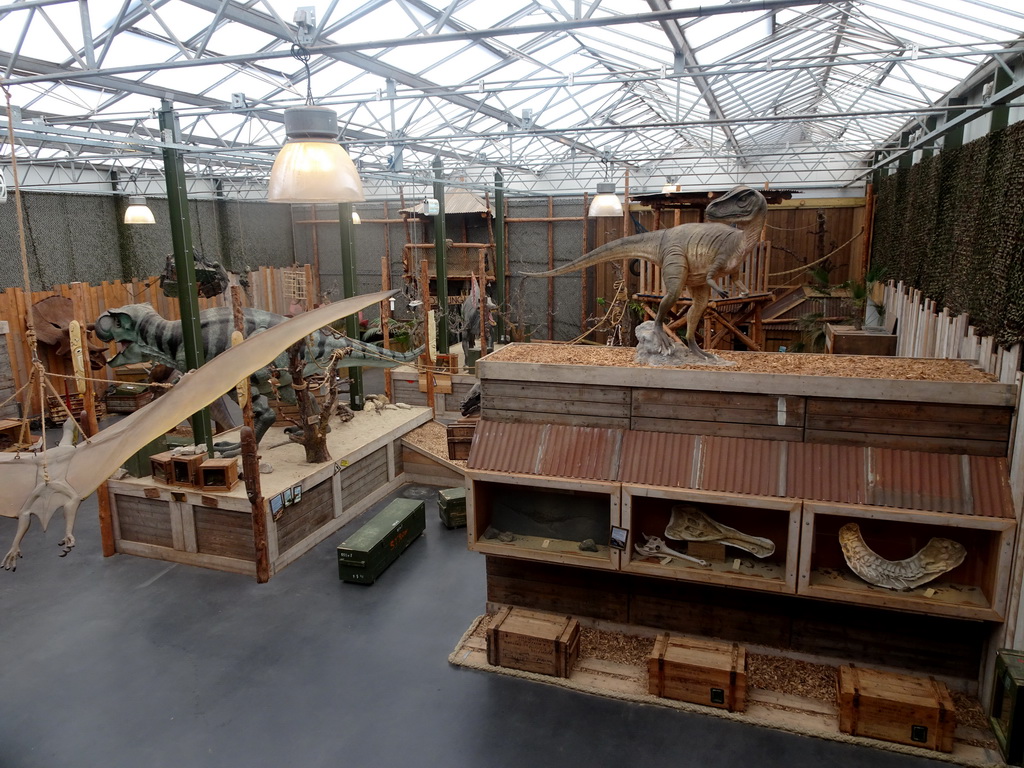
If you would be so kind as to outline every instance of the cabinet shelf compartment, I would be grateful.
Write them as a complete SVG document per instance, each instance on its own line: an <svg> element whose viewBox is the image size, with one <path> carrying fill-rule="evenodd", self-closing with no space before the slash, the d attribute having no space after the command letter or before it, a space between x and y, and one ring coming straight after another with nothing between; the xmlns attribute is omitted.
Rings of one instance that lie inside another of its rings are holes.
<svg viewBox="0 0 1024 768"><path fill-rule="evenodd" d="M659 577L794 595L796 591L801 502L797 500L662 487L623 485L623 525L629 532L628 546L621 559L623 571ZM686 554L687 543L666 538L665 534L673 505L693 505L713 520L749 535L771 539L776 551L763 559L739 548L726 546L724 559L707 567L677 558L663 564L661 557L646 557L635 551L634 544L644 545L645 534L660 537L672 549Z"/></svg>
<svg viewBox="0 0 1024 768"><path fill-rule="evenodd" d="M801 540L799 594L811 597L906 611L978 620L1003 621L1007 596L1008 572L1011 566L1015 521L1008 519L876 507L805 502ZM890 560L902 560L915 554L934 537L950 539L964 546L968 554L963 563L932 581L908 591L897 591L869 584L854 573L846 563L838 538L840 528L851 521L858 524L866 544L881 557Z"/></svg>
<svg viewBox="0 0 1024 768"><path fill-rule="evenodd" d="M609 546L611 527L620 523L620 485L614 483L503 473L469 472L467 476L467 533L470 549L488 554L614 570L619 566L619 551ZM593 539L597 551L583 551L578 547L585 539ZM497 538L497 533L510 533L513 537L509 542Z"/></svg>

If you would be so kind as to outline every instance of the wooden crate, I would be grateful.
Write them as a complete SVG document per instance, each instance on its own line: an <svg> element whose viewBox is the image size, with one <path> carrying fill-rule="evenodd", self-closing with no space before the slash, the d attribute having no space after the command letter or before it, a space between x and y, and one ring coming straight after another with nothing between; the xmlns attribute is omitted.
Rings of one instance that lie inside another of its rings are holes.
<svg viewBox="0 0 1024 768"><path fill-rule="evenodd" d="M114 391L106 396L106 412L113 414L132 414L153 400L154 392L144 384L135 384L127 383L114 387Z"/></svg>
<svg viewBox="0 0 1024 768"><path fill-rule="evenodd" d="M239 481L238 472L238 460L234 458L211 458L201 463L199 467L199 486L205 490L220 491L231 491Z"/></svg>
<svg viewBox="0 0 1024 768"><path fill-rule="evenodd" d="M489 664L563 678L567 678L578 658L580 645L580 628L578 620L570 616L558 615L506 606L497 613L487 630L487 654Z"/></svg>
<svg viewBox="0 0 1024 768"><path fill-rule="evenodd" d="M175 454L172 451L168 450L162 452L150 455L149 459L150 473L155 480L167 484L173 484L173 474L171 462Z"/></svg>
<svg viewBox="0 0 1024 768"><path fill-rule="evenodd" d="M734 711L744 711L746 707L746 651L736 643L728 643L706 639L686 638L663 633L657 639L648 660L649 691L652 695Z"/></svg>
<svg viewBox="0 0 1024 768"><path fill-rule="evenodd" d="M447 425L448 460L464 460L468 459L472 442L479 420L479 416L463 418Z"/></svg>
<svg viewBox="0 0 1024 768"><path fill-rule="evenodd" d="M953 703L946 685L931 678L923 678L844 665L839 668L837 685L841 732L946 752L952 752L955 726L955 712Z"/></svg>
<svg viewBox="0 0 1024 768"><path fill-rule="evenodd" d="M373 584L380 575L425 529L425 502L408 499L396 499L374 516L357 531L337 547L340 580L352 583Z"/></svg>
<svg viewBox="0 0 1024 768"><path fill-rule="evenodd" d="M166 482L171 485L190 487L199 487L200 483L199 469L203 462L207 460L207 453L200 454L172 455Z"/></svg>

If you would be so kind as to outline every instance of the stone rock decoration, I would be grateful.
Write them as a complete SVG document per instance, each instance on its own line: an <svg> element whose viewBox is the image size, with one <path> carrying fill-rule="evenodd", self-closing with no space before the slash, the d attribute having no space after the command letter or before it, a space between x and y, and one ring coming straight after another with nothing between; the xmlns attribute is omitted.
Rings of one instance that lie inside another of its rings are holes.
<svg viewBox="0 0 1024 768"><path fill-rule="evenodd" d="M873 551L865 542L858 524L850 522L841 528L838 535L845 560L852 571L859 577L870 584L896 591L909 591L934 579L960 565L965 559L966 549L959 543L949 539L934 537L918 552L907 559L896 561L886 560Z"/></svg>

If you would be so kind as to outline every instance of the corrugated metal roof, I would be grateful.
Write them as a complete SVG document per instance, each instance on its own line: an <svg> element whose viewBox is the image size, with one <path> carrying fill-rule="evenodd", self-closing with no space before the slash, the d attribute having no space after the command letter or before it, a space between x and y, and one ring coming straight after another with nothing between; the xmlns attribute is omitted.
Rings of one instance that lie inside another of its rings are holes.
<svg viewBox="0 0 1024 768"><path fill-rule="evenodd" d="M785 495L810 500L840 503L867 504L867 475L864 469L864 447L808 443L791 443L787 445Z"/></svg>
<svg viewBox="0 0 1024 768"><path fill-rule="evenodd" d="M626 430L623 437L618 480L625 483L644 485L662 485L687 488L694 487L694 463L700 438L694 435Z"/></svg>
<svg viewBox="0 0 1024 768"><path fill-rule="evenodd" d="M451 188L446 190L444 199L445 215L478 213L494 216L494 210L493 205L489 205L484 198L466 189ZM403 209L399 212L417 215L425 215L425 203L421 202Z"/></svg>
<svg viewBox="0 0 1024 768"><path fill-rule="evenodd" d="M784 443L771 440L756 440L714 436L701 437L702 447L700 458L700 488L704 490L771 496L782 495L780 487L780 471L783 465L781 459Z"/></svg>
<svg viewBox="0 0 1024 768"><path fill-rule="evenodd" d="M537 474L595 480L614 480L617 476L622 430L551 425L542 437Z"/></svg>
<svg viewBox="0 0 1024 768"><path fill-rule="evenodd" d="M661 486L719 492L1006 518L1014 517L1006 458L943 454L872 447L778 441L599 428L498 422L482 419L467 463L470 470L505 472Z"/></svg>

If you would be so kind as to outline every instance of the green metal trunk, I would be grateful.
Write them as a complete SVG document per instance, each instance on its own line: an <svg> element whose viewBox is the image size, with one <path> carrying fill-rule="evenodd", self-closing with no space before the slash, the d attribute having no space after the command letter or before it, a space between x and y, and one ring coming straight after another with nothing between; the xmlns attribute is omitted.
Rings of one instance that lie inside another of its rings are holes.
<svg viewBox="0 0 1024 768"><path fill-rule="evenodd" d="M439 490L438 495L439 516L446 528L453 529L466 526L466 489L462 487Z"/></svg>
<svg viewBox="0 0 1024 768"><path fill-rule="evenodd" d="M339 578L349 583L372 584L380 575L425 529L425 502L408 499L396 499L372 518L338 546Z"/></svg>

